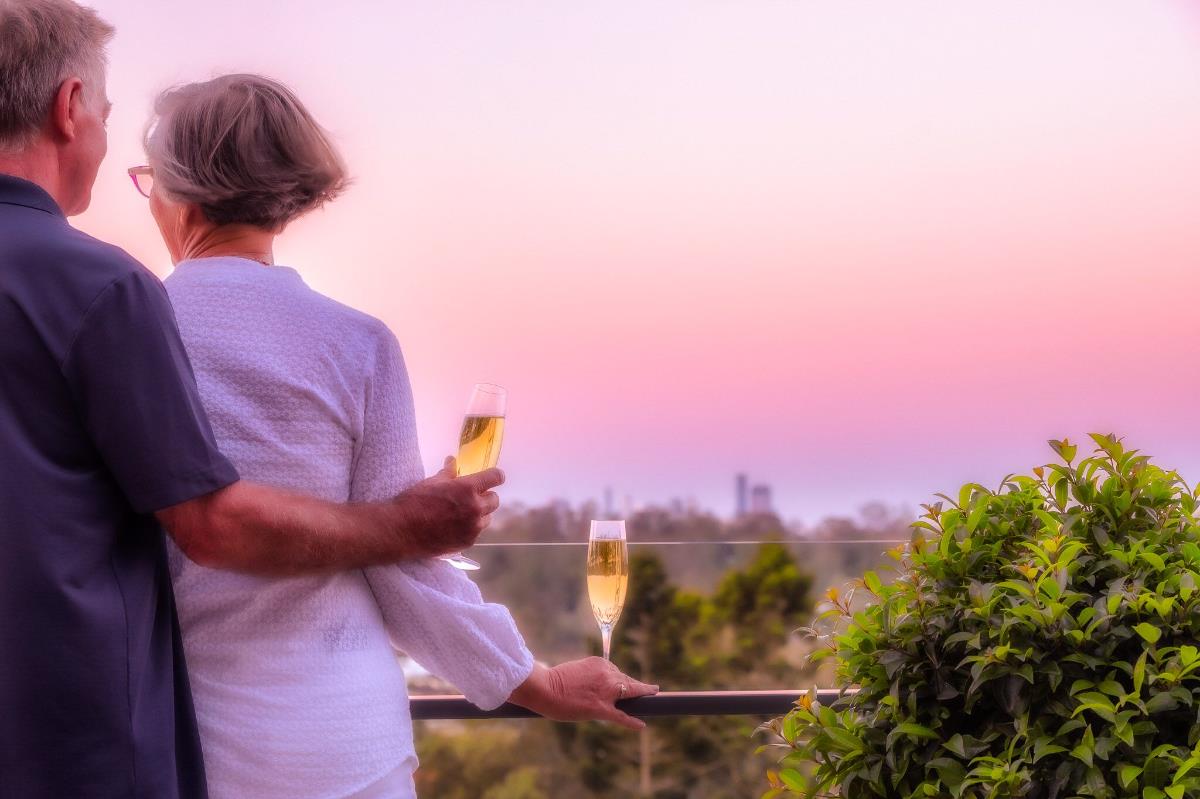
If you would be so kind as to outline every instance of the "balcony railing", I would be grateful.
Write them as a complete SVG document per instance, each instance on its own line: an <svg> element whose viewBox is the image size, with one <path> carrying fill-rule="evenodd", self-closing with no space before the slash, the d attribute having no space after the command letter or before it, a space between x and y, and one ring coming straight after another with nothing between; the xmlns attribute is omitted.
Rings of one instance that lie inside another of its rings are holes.
<svg viewBox="0 0 1200 799"><path fill-rule="evenodd" d="M703 691L699 692L664 692L653 696L622 700L616 706L630 715L641 718L680 716L744 715L761 716L778 716L787 712L804 692L796 691ZM535 713L509 702L492 711L481 710L459 695L433 695L411 697L412 718L419 720L462 719L537 718ZM837 689L818 690L818 699L825 705L838 697Z"/></svg>
<svg viewBox="0 0 1200 799"><path fill-rule="evenodd" d="M533 638L532 647L548 660L565 660L588 652L596 633L583 581L586 540L513 542L482 542L469 552L485 565L476 577L488 600L505 604L525 623L519 625ZM811 595L814 601L828 588L885 562L885 551L904 540L887 534L840 540L784 538L780 540L674 540L657 537L630 541L631 554L650 551L660 558L667 580L708 597L728 571L747 567L763 544L782 545L795 559L800 569L812 576ZM794 690L703 690L704 684L674 684L679 689L619 702L617 707L638 718L710 716L776 717L787 713L805 692ZM414 720L536 719L535 713L509 703L490 711L480 710L460 695L421 692L438 689L436 682L411 689L411 710ZM807 674L798 682L821 686L816 695L824 705L833 701L839 693L827 687L830 674ZM562 602L564 595L577 598L548 624L542 601ZM564 592L562 575L571 575L579 584ZM751 685L755 688L767 688L760 675ZM529 588L531 581L540 587L533 592ZM519 568L519 580L512 575Z"/></svg>

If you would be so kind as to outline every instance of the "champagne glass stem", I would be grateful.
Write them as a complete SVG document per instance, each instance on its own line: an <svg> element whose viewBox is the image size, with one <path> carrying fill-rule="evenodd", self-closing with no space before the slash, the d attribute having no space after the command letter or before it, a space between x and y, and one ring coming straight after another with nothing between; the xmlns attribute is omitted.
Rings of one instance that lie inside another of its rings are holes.
<svg viewBox="0 0 1200 799"><path fill-rule="evenodd" d="M613 626L609 624L601 624L602 643L603 651L603 658L607 661L611 659L610 657L611 639Z"/></svg>
<svg viewBox="0 0 1200 799"><path fill-rule="evenodd" d="M475 571L481 568L480 564L476 561L460 553L456 554L439 556L442 560L446 561L459 570L468 571Z"/></svg>

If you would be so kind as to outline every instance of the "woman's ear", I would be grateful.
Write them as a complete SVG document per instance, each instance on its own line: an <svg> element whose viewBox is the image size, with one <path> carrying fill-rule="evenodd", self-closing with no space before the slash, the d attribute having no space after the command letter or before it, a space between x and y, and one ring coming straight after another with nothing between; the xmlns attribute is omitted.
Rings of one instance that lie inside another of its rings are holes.
<svg viewBox="0 0 1200 799"><path fill-rule="evenodd" d="M174 203L171 209L174 219L179 260L185 260L194 256L198 247L204 243L211 232L217 227L205 214L199 205L188 202L186 203Z"/></svg>
<svg viewBox="0 0 1200 799"><path fill-rule="evenodd" d="M170 200L157 189L152 191L149 203L150 210L174 264L186 258L189 243L197 238L207 221L199 207L189 203L179 203Z"/></svg>
<svg viewBox="0 0 1200 799"><path fill-rule="evenodd" d="M177 206L180 214L179 221L182 230L189 231L195 231L210 224L198 205L191 203L182 203Z"/></svg>

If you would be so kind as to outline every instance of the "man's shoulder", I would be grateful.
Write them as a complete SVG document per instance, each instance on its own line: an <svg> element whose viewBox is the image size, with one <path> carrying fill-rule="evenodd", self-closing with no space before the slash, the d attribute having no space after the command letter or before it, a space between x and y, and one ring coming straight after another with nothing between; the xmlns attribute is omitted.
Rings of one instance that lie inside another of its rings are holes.
<svg viewBox="0 0 1200 799"><path fill-rule="evenodd" d="M77 290L83 295L96 295L113 283L129 277L153 277L151 273L139 262L121 248L100 240L69 225L65 221L44 215L35 215L15 235L9 236L0 260L11 279L21 279L53 284L61 291Z"/></svg>
<svg viewBox="0 0 1200 799"><path fill-rule="evenodd" d="M14 231L11 217L3 221L3 244L0 248L0 300L5 300L8 314L0 313L0 322L11 323L9 331L24 330L41 341L46 350L61 362L66 356L84 321L100 300L116 287L136 288L140 296L154 297L162 288L157 278L128 253L73 228L59 218L35 211Z"/></svg>
<svg viewBox="0 0 1200 799"><path fill-rule="evenodd" d="M105 285L129 277L153 277L152 273L136 259L120 247L96 238L69 225L64 225L64 232L43 244L45 256L42 267L64 271L63 278L74 277L92 283Z"/></svg>

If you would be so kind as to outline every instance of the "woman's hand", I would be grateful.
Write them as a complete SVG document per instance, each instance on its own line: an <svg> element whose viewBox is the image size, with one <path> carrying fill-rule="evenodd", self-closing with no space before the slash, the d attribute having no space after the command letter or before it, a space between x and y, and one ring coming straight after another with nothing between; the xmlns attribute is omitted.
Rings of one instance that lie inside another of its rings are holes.
<svg viewBox="0 0 1200 799"><path fill-rule="evenodd" d="M512 693L510 701L550 719L558 721L582 721L591 720L610 721L635 730L645 728L645 723L616 708L615 701L656 694L659 689L657 685L649 685L628 677L608 661L598 657L589 657L567 662L551 668L536 663L529 678Z"/></svg>

